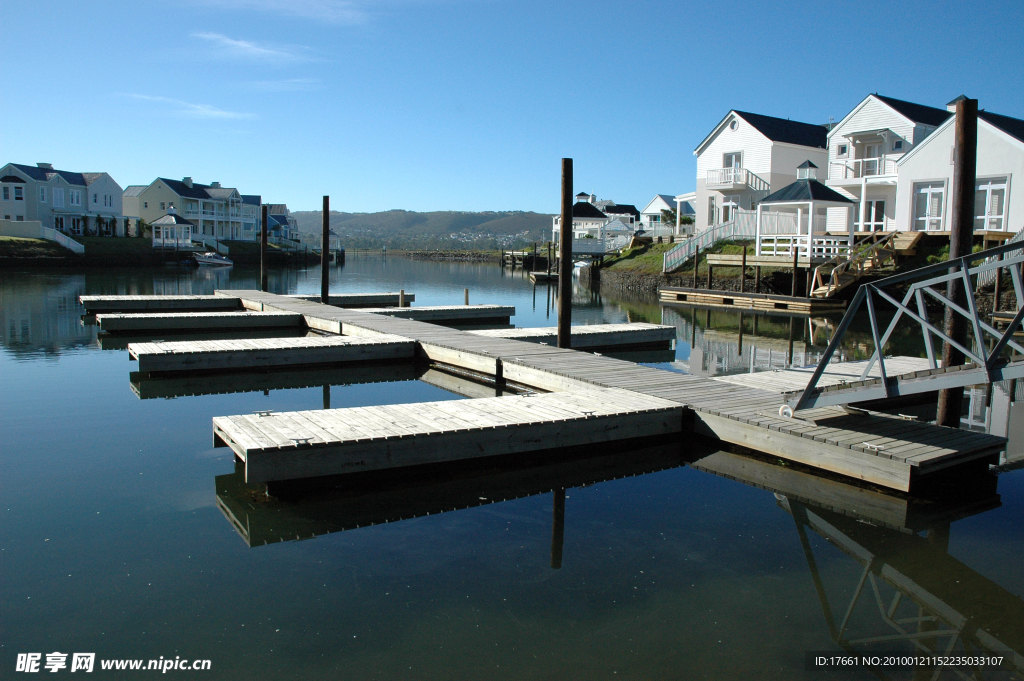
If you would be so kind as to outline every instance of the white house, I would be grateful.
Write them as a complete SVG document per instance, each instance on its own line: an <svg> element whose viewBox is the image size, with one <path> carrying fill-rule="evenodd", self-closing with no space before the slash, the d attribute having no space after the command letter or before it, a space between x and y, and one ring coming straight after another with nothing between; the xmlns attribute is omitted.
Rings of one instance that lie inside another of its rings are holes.
<svg viewBox="0 0 1024 681"><path fill-rule="evenodd" d="M856 203L854 230L859 231L887 231L901 228L896 224L898 165L901 158L919 145L951 116L949 111L871 93L828 132L827 186ZM843 228L845 218L837 215L835 228Z"/></svg>
<svg viewBox="0 0 1024 681"><path fill-rule="evenodd" d="M83 234L86 230L93 235L124 235L121 188L108 173L85 173L57 170L49 163L38 163L34 166L9 163L0 168L0 219L15 220L38 220L43 226L56 229L66 234Z"/></svg>
<svg viewBox="0 0 1024 681"><path fill-rule="evenodd" d="M675 197L667 194L658 194L640 211L641 217L641 223L644 229L650 231L655 231L659 228L665 228L674 231L676 226L663 224L662 210L676 210Z"/></svg>
<svg viewBox="0 0 1024 681"><path fill-rule="evenodd" d="M826 126L805 123L740 111L731 110L693 152L697 157L696 211L695 231L702 231L712 226L732 221L738 209L750 210L768 194L792 183L797 179L796 166L807 160L822 168L828 161Z"/></svg>
<svg viewBox="0 0 1024 681"><path fill-rule="evenodd" d="M243 236L243 221L242 198L237 189L222 187L218 181L206 185L194 182L191 177L175 180L159 177L148 186L135 185L128 188L123 194L125 214L136 220L141 219L151 223L166 214L172 206L180 215L196 224L194 235L212 237L223 240L241 240Z"/></svg>
<svg viewBox="0 0 1024 681"><path fill-rule="evenodd" d="M574 238L585 238L589 236L596 237L600 229L612 219L595 205L596 196L581 192L575 196L577 200L572 209L573 222L572 229ZM554 215L553 220L552 242L557 243L559 239L561 215Z"/></svg>
<svg viewBox="0 0 1024 681"><path fill-rule="evenodd" d="M974 230L1019 231L1024 227L1024 121L984 111L978 111L977 155ZM955 130L955 116L950 116L941 125L897 162L896 228L905 231L949 231L948 217L951 206L950 190L953 171L952 158ZM955 110L955 100L949 104L950 111Z"/></svg>

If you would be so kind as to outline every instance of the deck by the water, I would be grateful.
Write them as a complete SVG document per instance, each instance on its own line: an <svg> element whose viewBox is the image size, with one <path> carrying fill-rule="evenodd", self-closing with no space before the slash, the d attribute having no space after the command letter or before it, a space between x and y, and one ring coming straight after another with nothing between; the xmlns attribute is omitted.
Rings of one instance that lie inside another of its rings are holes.
<svg viewBox="0 0 1024 681"><path fill-rule="evenodd" d="M304 327L304 322L302 314L283 312L263 312L236 311L230 312L149 313L133 314L122 313L96 314L96 320L101 330L107 332L174 331L216 330L227 329L250 329L274 327Z"/></svg>
<svg viewBox="0 0 1024 681"><path fill-rule="evenodd" d="M223 311L244 309L240 297L229 295L230 291L223 291L215 295L83 295L78 298L88 314L119 312L147 312ZM359 293L329 294L328 305L350 308L381 307L398 306L401 302L405 305L415 301L415 293L386 292L382 293ZM306 294L289 294L288 297L311 301L319 301L321 296Z"/></svg>
<svg viewBox="0 0 1024 681"><path fill-rule="evenodd" d="M596 390L585 393L564 393L327 410L218 417L213 420L215 446L229 446L246 465L246 482L278 481L438 462L439 456L448 461L642 437L681 432L683 425L681 405L620 390Z"/></svg>
<svg viewBox="0 0 1024 681"><path fill-rule="evenodd" d="M843 300L799 297L761 293L726 291L681 287L664 287L659 290L661 303L764 312L780 311L792 314L813 314L844 311L847 303Z"/></svg>
<svg viewBox="0 0 1024 681"><path fill-rule="evenodd" d="M779 417L780 394L642 366L612 358L501 338L491 338L416 321L335 308L254 291L240 294L265 310L287 310L337 325L348 335L396 335L417 340L421 352L432 361L484 373L538 389L562 392L556 399L566 399L571 394L617 388L681 405L694 414L692 430L721 440L891 488L908 491L914 478L958 464L991 458L1004 446L1004 438L906 421L880 414L853 416L838 408L826 408L798 413L799 418ZM305 430L300 439L315 436ZM298 461L305 453L296 451Z"/></svg>
<svg viewBox="0 0 1024 681"><path fill-rule="evenodd" d="M641 322L637 323L585 325L571 327L571 346L578 349L612 348L667 347L676 337L676 327ZM492 338L500 338L552 345L557 344L557 327L482 330L473 330L469 333Z"/></svg>
<svg viewBox="0 0 1024 681"><path fill-rule="evenodd" d="M715 380L748 387L762 389L782 394L804 390L817 366L806 366L780 370L720 376L715 377ZM847 384L862 380L861 376L869 360L858 361L838 362L831 362L819 379L818 385L822 387ZM901 357L892 357L885 360L887 372L891 375L907 374L930 369L928 358ZM876 361L868 375L869 378L880 378L880 367Z"/></svg>

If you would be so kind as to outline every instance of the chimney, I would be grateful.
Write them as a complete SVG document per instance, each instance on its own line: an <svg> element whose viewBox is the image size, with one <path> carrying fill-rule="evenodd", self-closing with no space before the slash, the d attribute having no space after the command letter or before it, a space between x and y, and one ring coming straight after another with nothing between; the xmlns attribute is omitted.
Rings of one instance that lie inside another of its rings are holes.
<svg viewBox="0 0 1024 681"><path fill-rule="evenodd" d="M49 163L37 162L37 167L41 169L49 170L53 170L53 167L51 163Z"/></svg>
<svg viewBox="0 0 1024 681"><path fill-rule="evenodd" d="M959 101L967 99L965 95L961 95L956 98L948 103L946 109L950 112L955 112L956 108L956 105Z"/></svg>
<svg viewBox="0 0 1024 681"><path fill-rule="evenodd" d="M183 182L186 186L190 188L190 189L193 188L193 182L192 177L183 177Z"/></svg>
<svg viewBox="0 0 1024 681"><path fill-rule="evenodd" d="M213 181L215 182L211 182L210 186L213 188L221 188L221 183L218 181Z"/></svg>

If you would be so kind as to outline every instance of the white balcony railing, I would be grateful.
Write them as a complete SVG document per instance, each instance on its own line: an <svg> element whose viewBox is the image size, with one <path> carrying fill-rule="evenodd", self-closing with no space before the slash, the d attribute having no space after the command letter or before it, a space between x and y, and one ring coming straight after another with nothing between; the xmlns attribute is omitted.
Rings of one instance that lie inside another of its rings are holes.
<svg viewBox="0 0 1024 681"><path fill-rule="evenodd" d="M707 170L706 183L707 188L722 187L736 188L742 186L757 191L768 191L769 183L747 169L736 167Z"/></svg>
<svg viewBox="0 0 1024 681"><path fill-rule="evenodd" d="M829 165L829 179L858 179L875 176L895 175L897 171L895 159L884 157L853 159L842 161L832 161Z"/></svg>

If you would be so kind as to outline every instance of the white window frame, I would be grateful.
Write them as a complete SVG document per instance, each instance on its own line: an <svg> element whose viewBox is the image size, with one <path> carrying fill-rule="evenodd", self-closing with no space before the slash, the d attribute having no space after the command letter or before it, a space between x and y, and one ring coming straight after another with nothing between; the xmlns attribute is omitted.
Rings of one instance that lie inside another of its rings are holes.
<svg viewBox="0 0 1024 681"><path fill-rule="evenodd" d="M56 208L62 208L64 205L64 189L61 187L54 187L51 193L52 205Z"/></svg>
<svg viewBox="0 0 1024 681"><path fill-rule="evenodd" d="M39 203L47 203L46 186L39 186Z"/></svg>
<svg viewBox="0 0 1024 681"><path fill-rule="evenodd" d="M70 192L70 206L81 206L82 197L81 190L71 189Z"/></svg>
<svg viewBox="0 0 1024 681"><path fill-rule="evenodd" d="M838 144L836 148L836 157L839 158L844 159L849 157L849 152L850 146L848 142L842 144Z"/></svg>
<svg viewBox="0 0 1024 681"><path fill-rule="evenodd" d="M723 153L722 168L734 168L743 169L743 151L736 151L734 152L727 152ZM726 165L726 157L735 157L739 159L739 164L730 166Z"/></svg>
<svg viewBox="0 0 1024 681"><path fill-rule="evenodd" d="M946 203L948 196L948 188L945 180L935 180L929 181L915 182L912 189L912 195L911 214L913 231L922 231L926 232L943 231L946 225ZM929 214L920 218L917 214L917 198L923 188L930 195L941 191L942 199L939 204L941 212L937 218L930 215L931 199L927 204ZM934 229L929 227L934 220L938 220L938 228ZM920 223L924 225L924 229L919 228Z"/></svg>
<svg viewBox="0 0 1024 681"><path fill-rule="evenodd" d="M1001 176L977 178L975 184L975 192L984 190L986 195L984 208L979 207L976 199L974 208L975 216L975 230L1006 231L1007 223L1007 205L1009 197L1010 176ZM1003 189L1002 211L998 216L990 213L991 208L992 194L995 189ZM993 228L989 223L994 219L999 220L1001 226ZM978 220L983 221L981 226L976 225Z"/></svg>
<svg viewBox="0 0 1024 681"><path fill-rule="evenodd" d="M901 138L893 141L892 151L903 151L903 146L904 142Z"/></svg>
<svg viewBox="0 0 1024 681"><path fill-rule="evenodd" d="M20 185L15 185L13 195L13 200L18 201L24 201L24 187ZM21 196L18 196L20 192Z"/></svg>
<svg viewBox="0 0 1024 681"><path fill-rule="evenodd" d="M2 186L2 200L7 201L11 200L11 194L9 186Z"/></svg>

